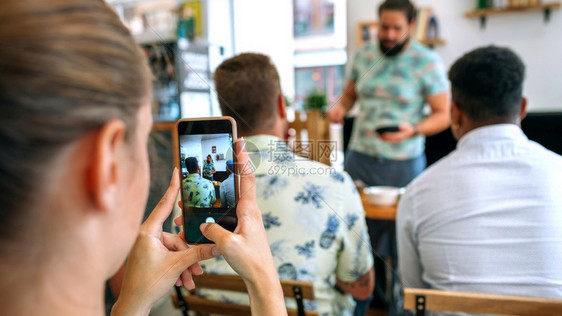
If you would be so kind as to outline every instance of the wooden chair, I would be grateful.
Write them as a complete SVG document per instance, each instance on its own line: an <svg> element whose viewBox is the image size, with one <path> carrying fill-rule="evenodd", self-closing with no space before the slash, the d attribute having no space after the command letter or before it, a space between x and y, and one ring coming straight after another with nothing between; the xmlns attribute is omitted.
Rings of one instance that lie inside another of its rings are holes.
<svg viewBox="0 0 562 316"><path fill-rule="evenodd" d="M288 124L289 131L294 130L294 135L291 135L290 141L294 141L294 150L296 154L323 163L327 165L331 165L332 157L335 148L330 141L330 123L325 114L319 111L306 111L306 119L301 111L295 113L294 121L290 121ZM307 139L302 139L302 133L305 129L307 133Z"/></svg>
<svg viewBox="0 0 562 316"><path fill-rule="evenodd" d="M420 316L424 315L426 310L431 311L444 311L486 314L533 316L536 315L562 315L562 299L551 299L535 297L530 297L476 293L446 291L427 289L404 288L404 309L414 309L416 312L416 316Z"/></svg>
<svg viewBox="0 0 562 316"><path fill-rule="evenodd" d="M251 314L250 306L244 305L227 303L203 298L198 296L193 292L186 295L181 293L180 288L176 287L176 293L172 295L172 300L175 307L180 308L186 316L188 311L192 311L204 313L209 313L221 315L245 316ZM312 283L292 280L281 280L282 289L285 297L294 298L297 304L297 309L287 308L288 316L317 316L319 312L311 310L305 310L303 300L304 299L314 300L314 293ZM225 290L239 292L247 292L244 281L237 275L204 274L200 276L193 276L194 281L198 289L206 289ZM178 298L179 292L183 300Z"/></svg>

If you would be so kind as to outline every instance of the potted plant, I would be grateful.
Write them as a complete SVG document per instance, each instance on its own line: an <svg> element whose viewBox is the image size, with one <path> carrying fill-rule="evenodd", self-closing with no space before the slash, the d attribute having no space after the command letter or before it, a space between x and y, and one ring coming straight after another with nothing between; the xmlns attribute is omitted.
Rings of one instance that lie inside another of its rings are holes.
<svg viewBox="0 0 562 316"><path fill-rule="evenodd" d="M307 96L304 102L303 106L304 110L309 111L323 111L327 104L327 97L325 92L317 90Z"/></svg>
<svg viewBox="0 0 562 316"><path fill-rule="evenodd" d="M309 143L309 151L305 156L311 159L330 165L330 158L324 151L320 152L320 143L329 141L330 139L329 121L324 112L328 105L326 92L316 90L306 96L302 107L305 112L305 120L299 113L295 113L295 121L299 123L295 125L299 125L307 131L308 141L313 141L318 143ZM329 231L324 238L324 243L329 244ZM300 134L300 129L295 131Z"/></svg>

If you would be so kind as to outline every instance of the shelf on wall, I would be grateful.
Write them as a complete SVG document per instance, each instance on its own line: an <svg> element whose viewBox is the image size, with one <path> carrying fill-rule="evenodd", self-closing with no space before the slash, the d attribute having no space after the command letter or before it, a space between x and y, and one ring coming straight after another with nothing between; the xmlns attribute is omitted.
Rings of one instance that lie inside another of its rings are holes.
<svg viewBox="0 0 562 316"><path fill-rule="evenodd" d="M487 16L492 15L505 14L519 12L537 11L540 10L544 11L544 16L545 22L548 22L550 18L550 13L552 9L561 8L561 2L551 2L547 3L542 3L537 5L527 6L510 7L504 8L493 8L481 9L470 11L465 13L465 17L471 18L480 17L481 27L484 28L486 24L486 20Z"/></svg>
<svg viewBox="0 0 562 316"><path fill-rule="evenodd" d="M437 38L433 39L427 39L419 40L419 44L420 43L429 47L432 48L437 45L443 45L447 42L444 39L440 38Z"/></svg>

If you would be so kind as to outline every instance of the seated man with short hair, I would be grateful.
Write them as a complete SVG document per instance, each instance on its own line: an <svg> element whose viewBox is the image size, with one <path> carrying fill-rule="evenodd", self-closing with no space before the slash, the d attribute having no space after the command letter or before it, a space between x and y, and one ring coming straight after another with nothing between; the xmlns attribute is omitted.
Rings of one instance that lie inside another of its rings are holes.
<svg viewBox="0 0 562 316"><path fill-rule="evenodd" d="M452 89L452 131L459 141L456 150L429 168L410 184L400 202L397 217L399 265L404 287L556 298L562 298L562 157L529 140L518 126L526 111L526 99L522 97L524 74L524 65L518 56L507 48L491 46L474 50L456 61L449 73Z"/></svg>
<svg viewBox="0 0 562 316"><path fill-rule="evenodd" d="M226 160L226 168L227 178L220 183L220 197L221 207L225 208L227 207L231 208L235 207L235 180L234 173L233 168L234 170L234 165L232 160Z"/></svg>
<svg viewBox="0 0 562 316"><path fill-rule="evenodd" d="M207 208L213 207L216 200L215 190L212 182L201 177L199 165L196 157L187 157L184 162L189 173L186 178L182 182L182 187L184 199L187 203L186 207Z"/></svg>

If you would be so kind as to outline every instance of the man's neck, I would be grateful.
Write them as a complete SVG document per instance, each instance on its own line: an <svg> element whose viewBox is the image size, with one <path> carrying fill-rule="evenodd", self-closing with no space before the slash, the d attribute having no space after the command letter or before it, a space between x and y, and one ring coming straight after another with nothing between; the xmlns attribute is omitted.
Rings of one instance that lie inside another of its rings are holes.
<svg viewBox="0 0 562 316"><path fill-rule="evenodd" d="M411 39L407 40L407 41L402 49L398 55L400 55L407 51L410 48L412 40Z"/></svg>
<svg viewBox="0 0 562 316"><path fill-rule="evenodd" d="M283 135L280 133L270 129L268 130L264 130L257 130L250 133L242 133L239 136L243 137L247 137L261 135L271 135L281 139L283 139Z"/></svg>
<svg viewBox="0 0 562 316"><path fill-rule="evenodd" d="M476 122L469 120L465 120L461 135L459 135L459 139L471 131L475 130L475 129L487 126L491 126L501 124L513 124L519 126L520 126L519 122L517 121L511 120L505 119L507 120L496 120L485 122Z"/></svg>

